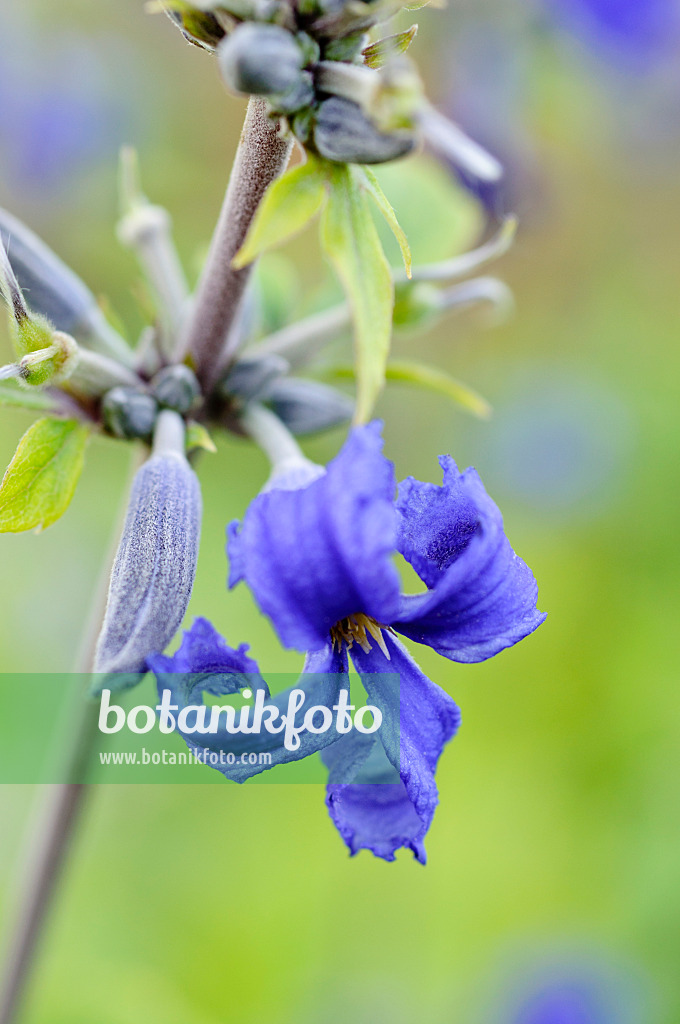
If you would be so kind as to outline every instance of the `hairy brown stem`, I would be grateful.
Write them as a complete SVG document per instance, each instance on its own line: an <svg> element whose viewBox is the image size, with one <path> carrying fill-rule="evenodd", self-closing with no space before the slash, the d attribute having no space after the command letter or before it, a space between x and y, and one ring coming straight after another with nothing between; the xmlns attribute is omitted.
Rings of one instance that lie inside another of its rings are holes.
<svg viewBox="0 0 680 1024"><path fill-rule="evenodd" d="M193 309L182 340L182 350L192 355L197 375L206 393L210 391L228 364L232 355L228 341L229 331L235 320L251 270L251 266L236 270L231 265L233 258L242 246L256 210L268 186L285 169L293 142L282 137L280 126L268 118L264 101L251 98L225 198L204 270L195 297Z"/></svg>

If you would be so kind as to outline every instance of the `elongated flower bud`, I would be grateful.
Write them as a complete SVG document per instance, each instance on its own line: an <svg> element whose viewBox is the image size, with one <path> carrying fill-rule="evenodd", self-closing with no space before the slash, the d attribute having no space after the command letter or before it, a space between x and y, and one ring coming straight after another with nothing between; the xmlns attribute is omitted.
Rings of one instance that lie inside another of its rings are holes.
<svg viewBox="0 0 680 1024"><path fill-rule="evenodd" d="M163 651L181 624L191 595L198 553L202 504L198 479L184 456L184 424L176 413L166 410L158 416L152 455L135 476L122 537L113 567L106 614L98 642L94 666L97 673L139 673L144 671L147 657L152 653ZM134 677L123 684L130 685L137 681Z"/></svg>
<svg viewBox="0 0 680 1024"><path fill-rule="evenodd" d="M306 435L331 429L351 420L354 412L354 402L346 395L336 389L317 381L307 379L285 377L273 383L265 399L287 428L295 435Z"/></svg>
<svg viewBox="0 0 680 1024"><path fill-rule="evenodd" d="M80 278L36 235L23 223L4 210L0 208L0 240L9 253L11 265L20 286L26 292L32 311L45 317L57 329L72 335L91 347L129 363L132 359L132 353L124 341L106 321L92 293Z"/></svg>
<svg viewBox="0 0 680 1024"><path fill-rule="evenodd" d="M380 131L355 102L340 96L333 96L320 104L314 130L314 142L317 150L324 157L332 162L373 164L391 161L405 155L414 148L415 140L413 133L406 131L385 133Z"/></svg>

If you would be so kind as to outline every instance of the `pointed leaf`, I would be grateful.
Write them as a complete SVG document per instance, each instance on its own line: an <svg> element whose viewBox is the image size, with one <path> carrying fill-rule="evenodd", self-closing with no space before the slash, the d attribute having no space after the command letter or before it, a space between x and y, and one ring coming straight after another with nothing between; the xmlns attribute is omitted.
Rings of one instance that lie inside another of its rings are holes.
<svg viewBox="0 0 680 1024"><path fill-rule="evenodd" d="M474 390L442 370L414 361L395 361L389 363L386 370L386 376L388 380L418 385L440 393L450 398L473 415L483 419L489 419L492 411L490 404Z"/></svg>
<svg viewBox="0 0 680 1024"><path fill-rule="evenodd" d="M372 69L380 69L393 56L405 53L409 48L418 31L418 25L414 24L408 30L383 38L368 46L362 51L365 64Z"/></svg>
<svg viewBox="0 0 680 1024"><path fill-rule="evenodd" d="M360 180L362 185L366 188L378 207L392 231L400 247L406 271L407 277L411 278L411 253L407 238L397 219L395 212L383 191L375 175L367 166L354 168L356 173Z"/></svg>
<svg viewBox="0 0 680 1024"><path fill-rule="evenodd" d="M320 210L325 199L328 174L326 165L310 156L305 164L294 168L272 183L261 202L245 241L232 263L234 268L239 269L249 264L265 252L286 241L300 232Z"/></svg>
<svg viewBox="0 0 680 1024"><path fill-rule="evenodd" d="M357 391L356 422L361 423L369 419L376 399L384 383L385 367L390 347L394 293L391 270L384 254L372 216L366 193L358 184L347 167L337 167L332 170L330 195L321 223L322 244L342 283L352 308L355 328Z"/></svg>
<svg viewBox="0 0 680 1024"><path fill-rule="evenodd" d="M82 469L89 430L80 421L51 418L44 418L33 424L22 438L0 486L0 532L19 532L35 528L43 529L55 522L67 508L71 500Z"/></svg>
<svg viewBox="0 0 680 1024"><path fill-rule="evenodd" d="M214 454L217 450L216 446L209 432L204 425L198 422L190 420L187 424L186 439L186 452L197 449L201 449Z"/></svg>

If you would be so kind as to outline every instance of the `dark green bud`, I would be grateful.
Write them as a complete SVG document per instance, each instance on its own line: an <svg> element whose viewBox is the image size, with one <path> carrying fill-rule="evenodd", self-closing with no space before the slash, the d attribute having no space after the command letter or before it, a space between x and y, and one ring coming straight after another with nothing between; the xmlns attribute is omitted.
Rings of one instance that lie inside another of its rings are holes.
<svg viewBox="0 0 680 1024"><path fill-rule="evenodd" d="M284 377L274 382L269 389L264 399L293 435L306 435L320 432L334 428L351 420L354 412L354 403L350 397L331 387L314 380L299 378Z"/></svg>
<svg viewBox="0 0 680 1024"><path fill-rule="evenodd" d="M301 71L297 83L286 93L282 95L270 96L269 101L272 107L277 113L286 114L291 114L309 107L315 100L315 91L313 77L310 72Z"/></svg>
<svg viewBox="0 0 680 1024"><path fill-rule="evenodd" d="M320 105L314 130L314 143L319 154L332 162L346 163L376 164L394 160L407 154L415 147L415 137L409 132L382 133L356 103L343 97L333 96Z"/></svg>
<svg viewBox="0 0 680 1024"><path fill-rule="evenodd" d="M102 419L107 430L115 436L128 439L137 438L148 438L152 433L158 413L158 407L156 399L140 388L117 386L106 393L102 401Z"/></svg>
<svg viewBox="0 0 680 1024"><path fill-rule="evenodd" d="M180 364L163 368L151 381L151 392L159 405L173 410L183 415L189 412L200 395L200 388L197 378L191 369L184 365Z"/></svg>
<svg viewBox="0 0 680 1024"><path fill-rule="evenodd" d="M285 94L297 86L305 60L302 50L291 33L279 26L268 24L242 23L216 49L223 79L229 88L240 93L269 96Z"/></svg>
<svg viewBox="0 0 680 1024"><path fill-rule="evenodd" d="M227 397L235 397L249 401L255 399L266 393L274 382L288 371L289 365L286 360L277 355L251 356L246 355L240 358L234 365L225 379L221 387L221 393Z"/></svg>

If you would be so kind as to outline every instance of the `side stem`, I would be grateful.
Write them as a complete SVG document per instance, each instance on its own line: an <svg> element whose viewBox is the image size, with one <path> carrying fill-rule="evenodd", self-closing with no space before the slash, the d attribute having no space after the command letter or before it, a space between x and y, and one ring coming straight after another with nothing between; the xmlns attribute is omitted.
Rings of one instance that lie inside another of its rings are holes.
<svg viewBox="0 0 680 1024"><path fill-rule="evenodd" d="M83 778L97 730L98 704L84 700L81 692L78 696L79 717L71 739L65 769L65 782L41 787L43 799L36 815L34 828L29 836L23 882L19 894L17 920L10 931L5 953L0 994L0 1024L14 1024L33 968L64 864L82 814L90 787L74 780ZM111 563L117 547L120 531L120 516L117 521L110 551L98 582L92 613L76 663L76 673L91 673L96 642L106 605ZM141 450L136 451L132 463L132 475L140 463Z"/></svg>
<svg viewBox="0 0 680 1024"><path fill-rule="evenodd" d="M269 184L285 169L293 142L281 137L280 126L268 118L265 104L261 99L251 98L224 202L182 342L182 351L192 354L197 375L206 393L210 391L233 355L226 346L228 334L238 310L252 267L234 270L230 264L243 243L256 210Z"/></svg>

